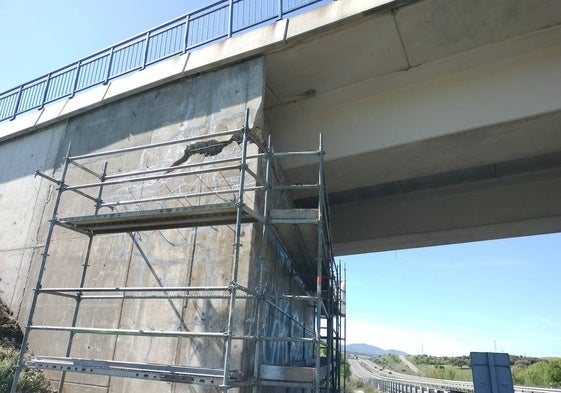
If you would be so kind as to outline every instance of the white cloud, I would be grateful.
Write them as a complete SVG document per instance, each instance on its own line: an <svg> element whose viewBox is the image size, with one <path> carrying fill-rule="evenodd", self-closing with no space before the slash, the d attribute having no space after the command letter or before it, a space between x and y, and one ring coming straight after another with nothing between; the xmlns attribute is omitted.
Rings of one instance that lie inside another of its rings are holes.
<svg viewBox="0 0 561 393"><path fill-rule="evenodd" d="M555 334L559 330L521 329L508 329L504 328L484 330L483 325L473 326L450 325L427 320L411 319L406 323L400 322L397 326L382 322L358 320L350 318L347 323L347 343L365 343L385 349L392 349L401 350L413 355L422 353L437 356L454 356L467 355L471 352L506 352L511 354L533 356L558 356L561 351L561 343L557 340Z"/></svg>
<svg viewBox="0 0 561 393"><path fill-rule="evenodd" d="M526 265L525 261L513 259L485 258L483 259L469 259L451 260L453 259L445 260L436 260L430 259L426 261L420 261L419 263L423 264L427 268L441 270L443 269L448 270L456 270L469 268L470 270L481 268L481 269L500 268L512 268Z"/></svg>
<svg viewBox="0 0 561 393"><path fill-rule="evenodd" d="M376 346L385 349L392 349L401 350L411 354L419 354L423 353L438 356L448 356L469 355L470 351L491 351L494 343L489 340L478 340L453 334L442 333L441 331L431 329L430 325L422 323L416 325L415 321L411 321L410 327L404 326L399 327L361 321L349 321L347 324L347 343L364 343Z"/></svg>

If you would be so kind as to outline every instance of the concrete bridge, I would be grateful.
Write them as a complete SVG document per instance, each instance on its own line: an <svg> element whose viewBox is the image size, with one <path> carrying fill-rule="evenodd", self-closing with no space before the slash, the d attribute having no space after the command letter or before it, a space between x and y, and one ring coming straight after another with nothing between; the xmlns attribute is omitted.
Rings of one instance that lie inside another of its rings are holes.
<svg viewBox="0 0 561 393"><path fill-rule="evenodd" d="M52 202L50 190L38 186L32 175L36 169L58 172L68 142L72 141L73 155L173 140L203 132L218 133L242 127L244 110L250 108L249 128L263 137L270 133L276 151L296 151L315 148L320 131L324 136L326 176L332 215L334 253L338 255L561 231L561 73L561 8L556 0L512 0L478 1L456 0L337 0L313 10L175 56L129 74L26 112L0 124L0 217L5 224L0 231L0 255L3 260L1 294L24 324L32 286L27 276L37 270L37 255L43 244L46 228L40 224ZM294 185L317 182L317 168L297 156L279 163L286 180ZM182 153L180 148L140 159L146 165L171 165ZM317 195L296 187L289 196L295 207L317 206ZM109 382L92 382L92 392L107 391ZM130 319L138 309L121 309L119 318ZM120 252L114 243L107 251L112 259ZM100 280L120 280L100 271ZM126 278L131 270L124 269L119 274ZM115 354L123 349L113 342Z"/></svg>
<svg viewBox="0 0 561 393"><path fill-rule="evenodd" d="M47 126L169 82L257 57L264 59L265 90L264 105L265 123L279 149L290 150L315 143L317 132L324 132L327 152L326 168L333 214L335 250L338 255L383 250L561 231L559 173L561 163L560 110L561 6L554 0L508 0L468 2L464 0L358 1L340 0L303 14L249 32L164 62L132 75L0 125L3 141ZM308 176L308 169L297 161L284 164L287 177ZM296 195L296 204L309 205L306 195Z"/></svg>

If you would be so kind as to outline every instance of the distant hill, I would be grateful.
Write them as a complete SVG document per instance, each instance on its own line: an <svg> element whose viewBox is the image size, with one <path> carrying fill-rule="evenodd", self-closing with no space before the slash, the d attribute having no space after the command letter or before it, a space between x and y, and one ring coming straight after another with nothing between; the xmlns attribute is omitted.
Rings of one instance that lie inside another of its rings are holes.
<svg viewBox="0 0 561 393"><path fill-rule="evenodd" d="M409 355L405 352L401 351L392 349L386 350L367 344L361 343L359 344L350 344L346 346L347 352L358 353L356 354L372 355L370 356L377 355L391 354L400 355Z"/></svg>

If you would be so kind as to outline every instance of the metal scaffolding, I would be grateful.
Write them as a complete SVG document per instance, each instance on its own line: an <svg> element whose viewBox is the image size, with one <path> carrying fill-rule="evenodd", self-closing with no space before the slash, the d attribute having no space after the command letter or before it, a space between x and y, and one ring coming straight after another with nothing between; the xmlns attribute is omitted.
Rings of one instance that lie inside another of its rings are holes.
<svg viewBox="0 0 561 393"><path fill-rule="evenodd" d="M23 368L38 368L58 372L59 392L62 392L68 373L81 373L218 387L223 392L238 387L258 392L269 386L296 388L311 392L343 392L341 366L344 362L345 310L345 291L341 268L335 264L331 247L330 217L323 168L323 141L321 135L318 150L298 152L275 152L269 139L266 145L249 130L247 113L243 129L82 155L71 156L69 146L59 180L37 171L39 176L55 183L58 187L30 307L14 381L18 379ZM143 258L147 258L137 241L139 232L199 227L229 226L234 232L233 257L228 285L180 286L87 286L88 269L93 262L94 238L99 235L127 234ZM202 299L221 299L227 303L226 327L220 331L187 331L183 319L179 330L154 330L147 326L131 329L79 325L82 305L89 301L125 301L164 299L174 308L173 300ZM185 364L159 364L124 361L113 356L106 359L73 357L77 335L138 336L142 337L219 340L222 349L222 368ZM45 277L55 230L64 233L71 231L87 237L78 285L61 287L45 286ZM121 159L128 154L145 153L176 144L191 146L190 154L204 154L205 159L194 162L187 160L174 166L109 173L106 160L100 173L87 165L111 157ZM171 191L167 194L122 199L106 198L105 192L109 187L127 184L169 181L188 178L196 179L196 191L181 192ZM278 263L267 259L270 238L281 247L288 260L284 267L298 289L295 293L273 293L265 284L264 265ZM241 252L243 229L249 225L259 231L261 245L254 245L259 262L259 277L250 288L239 281L240 264L248 264ZM278 161L295 158L315 160L318 169L316 181L307 183L282 183L277 175ZM39 299L45 297L74 300L71 323L65 325L41 324L37 315ZM59 340L61 332L66 336L65 356L39 355L27 359L24 352L33 334L59 334L52 339ZM263 358L268 345L286 345L289 349L300 348L302 361L272 365ZM94 203L93 214L59 217L64 195L69 193ZM317 197L317 208L297 209L279 204L279 196L303 190ZM236 325L236 302L250 302L256 311L253 331L241 331ZM252 343L243 349L252 350L252 373L243 374L232 368L233 357L241 355L233 350L235 342ZM299 334L270 334L266 321L271 315L298 329ZM313 318L297 318L278 305L280 301L304 304L314 311ZM68 179L70 168L96 178L93 182L70 185ZM232 140L238 143L237 153L233 157L219 158L217 153ZM224 173L236 173L236 182L224 178ZM203 175L214 175L214 184L202 180ZM17 392L14 382L11 393Z"/></svg>

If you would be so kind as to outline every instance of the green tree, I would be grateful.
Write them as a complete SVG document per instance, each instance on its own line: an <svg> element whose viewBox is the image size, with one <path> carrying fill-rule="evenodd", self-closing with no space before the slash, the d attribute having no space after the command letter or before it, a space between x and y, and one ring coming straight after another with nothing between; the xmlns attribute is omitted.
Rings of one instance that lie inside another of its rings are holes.
<svg viewBox="0 0 561 393"><path fill-rule="evenodd" d="M546 372L546 379L548 383L551 387L557 387L555 388L561 387L561 359L556 360L548 362Z"/></svg>
<svg viewBox="0 0 561 393"><path fill-rule="evenodd" d="M539 362L529 366L526 370L525 377L525 381L526 385L530 386L534 386L543 387L548 386L547 376L547 372L548 366L547 362Z"/></svg>
<svg viewBox="0 0 561 393"><path fill-rule="evenodd" d="M466 356L458 356L460 357L455 357L450 359L450 364L457 367L462 368L465 366L468 367L470 366L470 362L468 357Z"/></svg>
<svg viewBox="0 0 561 393"><path fill-rule="evenodd" d="M341 371L340 369L341 375L341 380L344 381L344 380L348 382L350 380L352 373L351 374L350 364L348 360L346 360L341 366Z"/></svg>
<svg viewBox="0 0 561 393"><path fill-rule="evenodd" d="M511 370L514 384L517 385L525 385L525 372L526 368L518 365L519 366L515 366L511 367Z"/></svg>
<svg viewBox="0 0 561 393"><path fill-rule="evenodd" d="M440 365L437 365L430 371L428 377L431 378L439 379L456 380L457 378L457 373L453 370L455 369L445 367Z"/></svg>

